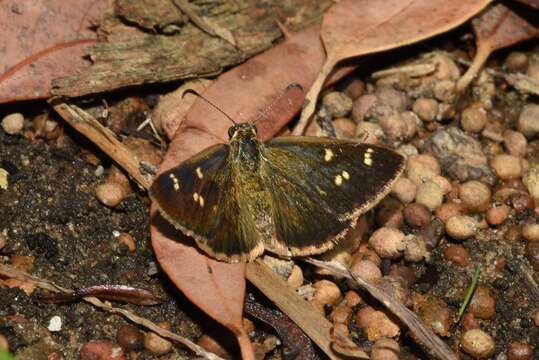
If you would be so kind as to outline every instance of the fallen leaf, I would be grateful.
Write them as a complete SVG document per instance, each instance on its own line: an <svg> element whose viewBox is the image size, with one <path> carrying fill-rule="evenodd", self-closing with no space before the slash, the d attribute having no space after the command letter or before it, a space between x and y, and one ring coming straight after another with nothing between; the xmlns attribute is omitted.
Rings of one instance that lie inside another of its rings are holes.
<svg viewBox="0 0 539 360"><path fill-rule="evenodd" d="M460 0L456 1L436 0L397 0L381 1L359 0L344 0L336 3L326 12L322 25L321 35L326 51L327 57L323 67L306 97L304 108L300 120L293 133L297 135L302 135L309 120L314 113L317 98L326 79L332 70L340 61L358 56L387 50L414 43L447 31L463 23L486 6L491 0Z"/></svg>
<svg viewBox="0 0 539 360"><path fill-rule="evenodd" d="M220 76L203 94L238 122L258 120L257 125L261 137L265 139L272 137L300 110L304 94L296 88L281 96L289 83L297 82L306 87L311 85L322 65L324 57L323 48L318 36L319 27L313 27L295 35L279 45ZM158 215L153 207L151 231L153 248L160 265L180 290L194 303L209 315L228 328L237 336L244 355L249 351L250 345L242 324L243 302L245 290L245 264L230 264L213 260L200 252L191 239L176 230ZM178 130L160 167L159 172L165 171L187 159L207 147L219 142L226 142L228 128L233 124L220 113L198 98L186 115ZM349 67L339 72L339 76L343 76L354 68Z"/></svg>
<svg viewBox="0 0 539 360"><path fill-rule="evenodd" d="M92 21L99 16L112 5L113 0L102 0L98 1L84 0L69 2L58 0L10 0L1 2L0 7L0 24L2 24L2 35L0 44L0 103L49 97L51 93L51 80L57 77L72 74L89 65L89 61L83 58L86 52L86 47L96 41L96 33L91 30Z"/></svg>
<svg viewBox="0 0 539 360"><path fill-rule="evenodd" d="M534 37L539 33L539 28L535 26L526 19L501 3L491 6L479 16L471 22L476 38L476 53L472 63L464 75L458 81L456 85L456 92L463 92L479 72L489 56L494 51Z"/></svg>

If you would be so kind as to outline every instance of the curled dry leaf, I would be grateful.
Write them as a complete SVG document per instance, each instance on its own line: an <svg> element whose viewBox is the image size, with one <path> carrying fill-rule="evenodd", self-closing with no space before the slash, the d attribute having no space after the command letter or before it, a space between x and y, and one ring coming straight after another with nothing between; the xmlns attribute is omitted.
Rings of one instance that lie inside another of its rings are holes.
<svg viewBox="0 0 539 360"><path fill-rule="evenodd" d="M478 73L490 54L494 51L534 37L539 33L539 28L503 4L500 3L486 9L482 14L472 21L472 25L476 38L476 53L471 65L463 76L459 80L456 85L456 90L461 93L470 83Z"/></svg>
<svg viewBox="0 0 539 360"><path fill-rule="evenodd" d="M2 24L2 35L0 42L0 103L22 100L50 97L51 82L54 78L75 73L79 69L88 66L89 62L83 58L87 46L95 41L96 35L90 28L94 20L102 15L106 10L112 6L112 0L81 0L67 3L61 0L11 0L0 3L0 24Z"/></svg>
<svg viewBox="0 0 539 360"><path fill-rule="evenodd" d="M454 1L436 0L397 0L381 1L359 0L344 0L338 2L329 9L324 17L321 34L327 55L323 68L307 94L304 107L300 121L294 130L294 134L299 135L303 133L309 119L314 113L318 95L328 75L338 62L350 58L391 49L410 44L447 31L463 23L486 6L491 1L487 0L458 0Z"/></svg>
<svg viewBox="0 0 539 360"><path fill-rule="evenodd" d="M289 83L298 82L306 88L311 85L322 65L324 56L322 45L318 37L319 27L313 27L292 37L281 44L220 76L203 94L238 122L258 120L257 125L260 136L265 139L272 137L300 110L304 94L298 89L288 92L286 97L281 95ZM151 232L153 247L160 265L170 278L187 297L209 315L228 328L238 337L244 358L249 357L250 343L242 325L243 302L245 289L245 264L230 264L216 261L201 253L189 238L177 231L157 214L153 207ZM227 140L227 131L231 124L224 116L198 98L186 115L171 144L159 171L163 172L187 159L210 145ZM343 76L348 72L340 70L339 75Z"/></svg>

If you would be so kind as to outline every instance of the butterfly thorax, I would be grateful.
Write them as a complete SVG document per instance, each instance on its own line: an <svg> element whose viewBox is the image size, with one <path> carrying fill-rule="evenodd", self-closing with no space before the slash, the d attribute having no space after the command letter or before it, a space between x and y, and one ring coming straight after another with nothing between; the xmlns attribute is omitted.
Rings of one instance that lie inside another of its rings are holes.
<svg viewBox="0 0 539 360"><path fill-rule="evenodd" d="M246 123L240 123L230 128L229 133L230 138L229 143L229 156L232 166L231 170L233 180L236 184L238 189L242 189L238 202L242 211L252 217L257 225L257 229L264 237L271 236L272 228L270 200L261 175L264 158L264 145L257 137L256 126Z"/></svg>

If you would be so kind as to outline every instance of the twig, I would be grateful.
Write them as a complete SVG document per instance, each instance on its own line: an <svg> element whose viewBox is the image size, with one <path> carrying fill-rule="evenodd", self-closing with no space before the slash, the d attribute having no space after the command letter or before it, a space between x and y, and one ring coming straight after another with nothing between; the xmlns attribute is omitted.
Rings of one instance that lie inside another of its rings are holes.
<svg viewBox="0 0 539 360"><path fill-rule="evenodd" d="M410 310L383 290L370 282L365 280L355 273L341 264L336 262L327 262L318 260L308 257L305 261L319 267L327 270L336 275L348 278L354 280L361 288L365 290L384 305L388 309L403 322L422 344L428 348L442 360L457 360L457 358L448 346L437 336Z"/></svg>
<svg viewBox="0 0 539 360"><path fill-rule="evenodd" d="M156 333L162 337L181 343L199 356L209 360L224 360L215 354L209 352L191 341L168 330L161 328L154 323L147 319L139 316L127 310L114 307L108 303L105 303L95 297L84 297L83 300L99 308L109 312L119 314L135 323L140 325ZM31 282L43 289L54 292L72 293L73 290L62 287L48 280L39 278L8 265L0 263L0 275L5 277L18 279L22 281Z"/></svg>
<svg viewBox="0 0 539 360"><path fill-rule="evenodd" d="M330 359L339 359L331 349L331 340L330 331L332 327L331 323L317 311L314 307L299 296L289 287L266 265L259 259L255 261L248 263L246 269L246 278L253 284L281 310L305 332L320 348ZM367 354L364 355L368 358Z"/></svg>
<svg viewBox="0 0 539 360"><path fill-rule="evenodd" d="M465 310L468 305L477 286L477 284L480 272L480 268L481 267L477 266L474 272L472 279L472 281L464 299L463 303L462 303L458 313L458 319L460 320Z"/></svg>
<svg viewBox="0 0 539 360"><path fill-rule="evenodd" d="M53 99L53 107L60 116L75 129L84 135L115 161L143 188L148 189L151 184L151 176L143 174L140 170L140 162L128 148L123 143L118 140L113 132L99 123L95 118L77 106L61 102L55 104Z"/></svg>

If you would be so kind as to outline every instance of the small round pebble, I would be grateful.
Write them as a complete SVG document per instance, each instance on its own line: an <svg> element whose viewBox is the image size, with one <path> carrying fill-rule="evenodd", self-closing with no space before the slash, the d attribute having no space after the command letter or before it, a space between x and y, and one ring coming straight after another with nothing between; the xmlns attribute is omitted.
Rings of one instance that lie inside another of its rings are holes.
<svg viewBox="0 0 539 360"><path fill-rule="evenodd" d="M522 228L522 234L525 239L531 242L535 242L539 241L539 223L527 223L529 224L525 224Z"/></svg>
<svg viewBox="0 0 539 360"><path fill-rule="evenodd" d="M535 104L529 104L524 106L521 112L517 123L517 127L520 132L529 139L535 137L539 131L539 121L536 120L539 118L539 105Z"/></svg>
<svg viewBox="0 0 539 360"><path fill-rule="evenodd" d="M507 218L509 214L510 210L509 206L502 204L503 205L496 206L489 209L486 215L486 219L489 224L492 225L496 226L501 224L504 223Z"/></svg>
<svg viewBox="0 0 539 360"><path fill-rule="evenodd" d="M441 170L438 161L434 156L426 154L415 155L409 156L407 160L406 171L406 177L418 186L428 180L432 177L440 174Z"/></svg>
<svg viewBox="0 0 539 360"><path fill-rule="evenodd" d="M387 116L383 116L379 118L379 124L383 130L384 134L391 139L396 140L401 140L405 139L408 132L408 126L400 113L394 113Z"/></svg>
<svg viewBox="0 0 539 360"><path fill-rule="evenodd" d="M507 129L503 133L504 145L508 152L512 155L520 157L524 157L526 154L528 144L525 136L520 132Z"/></svg>
<svg viewBox="0 0 539 360"><path fill-rule="evenodd" d="M483 212L487 210L489 206L492 194L490 188L482 182L476 180L472 180L464 183L459 187L459 197L465 207L469 210L473 212Z"/></svg>
<svg viewBox="0 0 539 360"><path fill-rule="evenodd" d="M336 306L330 316L334 324L335 323L340 323L345 324L347 325L352 315L352 308L346 304L341 304L337 306Z"/></svg>
<svg viewBox="0 0 539 360"><path fill-rule="evenodd" d="M374 344L371 353L371 360L399 360L400 349L399 345L395 340L388 338L379 338Z"/></svg>
<svg viewBox="0 0 539 360"><path fill-rule="evenodd" d="M455 92L455 82L450 80L443 80L435 83L433 89L433 93L434 97L440 101L445 102L450 102L454 96Z"/></svg>
<svg viewBox="0 0 539 360"><path fill-rule="evenodd" d="M535 325L539 327L539 309L537 309L533 315L533 320Z"/></svg>
<svg viewBox="0 0 539 360"><path fill-rule="evenodd" d="M482 285L478 285L476 289L472 298L470 302L468 310L473 314L475 318L482 319L490 319L495 314L496 306L496 302L489 288Z"/></svg>
<svg viewBox="0 0 539 360"><path fill-rule="evenodd" d="M384 133L380 125L374 123L368 122L360 122L356 128L356 137L360 139L362 143L373 144L379 143L379 139L384 138Z"/></svg>
<svg viewBox="0 0 539 360"><path fill-rule="evenodd" d="M524 175L522 181L531 196L535 199L538 204L539 202L539 166L535 165L530 168Z"/></svg>
<svg viewBox="0 0 539 360"><path fill-rule="evenodd" d="M429 210L434 211L442 204L443 200L444 193L442 189L435 182L431 181L427 181L427 182L420 184L417 189L416 200L417 203L425 205Z"/></svg>
<svg viewBox="0 0 539 360"><path fill-rule="evenodd" d="M533 348L527 343L523 341L512 341L508 344L506 353L507 357L507 360L533 360Z"/></svg>
<svg viewBox="0 0 539 360"><path fill-rule="evenodd" d="M443 222L445 223L452 217L458 215L462 215L466 214L467 210L462 204L463 203L457 202L452 201L444 203L436 209L435 216Z"/></svg>
<svg viewBox="0 0 539 360"><path fill-rule="evenodd" d="M490 335L483 331L479 329L474 329L466 331L462 334L461 339L461 343L463 348L465 352L474 357L478 359L483 359L488 358L494 354L495 346L494 339Z"/></svg>
<svg viewBox="0 0 539 360"><path fill-rule="evenodd" d="M350 113L352 109L353 102L348 96L341 92L330 92L325 95L322 100L322 105L328 112L331 117L335 118L340 117L344 117Z"/></svg>
<svg viewBox="0 0 539 360"><path fill-rule="evenodd" d="M461 125L464 130L471 133L478 133L482 131L485 126L487 122L487 112L479 102L475 102L465 109L463 111L461 115Z"/></svg>
<svg viewBox="0 0 539 360"><path fill-rule="evenodd" d="M7 242L7 240L6 236L2 233L0 231L0 250L2 250L5 246Z"/></svg>
<svg viewBox="0 0 539 360"><path fill-rule="evenodd" d="M402 250L404 250L404 234L399 230L394 228L388 227L381 227L373 233L369 239L369 244L376 253L382 258L387 258L394 259L400 257L402 254Z"/></svg>
<svg viewBox="0 0 539 360"><path fill-rule="evenodd" d="M351 139L355 137L356 127L356 123L351 120L351 119L343 117L333 119L333 124L337 137L338 138L347 139Z"/></svg>
<svg viewBox="0 0 539 360"><path fill-rule="evenodd" d="M125 193L123 188L121 184L114 182L107 182L100 185L96 188L96 196L99 201L105 205L111 207L115 207L123 201L125 197Z"/></svg>
<svg viewBox="0 0 539 360"><path fill-rule="evenodd" d="M365 120L365 116L367 113L378 101L376 96L372 94L366 94L368 95L363 95L356 99L353 103L352 114L352 118L355 122L359 124Z"/></svg>
<svg viewBox="0 0 539 360"><path fill-rule="evenodd" d="M462 240L466 239L473 236L478 229L479 225L477 221L473 217L465 215L458 215L450 218L448 220L445 227L448 235L455 239Z"/></svg>
<svg viewBox="0 0 539 360"><path fill-rule="evenodd" d="M463 267L467 267L470 263L470 256L468 250L464 247L460 245L450 244L444 249L444 255L446 259L451 262L458 266Z"/></svg>
<svg viewBox="0 0 539 360"><path fill-rule="evenodd" d="M144 337L144 348L154 355L157 356L163 355L171 351L172 347L172 343L169 341L152 332L147 332Z"/></svg>
<svg viewBox="0 0 539 360"><path fill-rule="evenodd" d="M128 352L135 351L140 351L144 346L144 336L141 331L137 328L133 326L129 325L122 325L117 332L116 341L122 348Z"/></svg>
<svg viewBox="0 0 539 360"><path fill-rule="evenodd" d="M112 359L117 360L126 360L126 358L122 348L115 344L110 341L101 341L97 340L95 341L90 341L85 344L80 351L79 354L78 360L108 360Z"/></svg>
<svg viewBox="0 0 539 360"><path fill-rule="evenodd" d="M390 319L385 312L381 311L375 311L370 314L368 322L364 330L366 334L369 341L375 341L383 337L392 338L397 336L400 334L400 330L397 324Z"/></svg>
<svg viewBox="0 0 539 360"><path fill-rule="evenodd" d="M407 224L413 227L418 228L423 228L431 223L431 213L427 207L423 204L417 203L411 203L406 206L403 211L404 219Z"/></svg>
<svg viewBox="0 0 539 360"><path fill-rule="evenodd" d="M121 233L118 237L118 243L121 245L125 245L130 252L134 252L136 249L136 244L134 239L130 234L126 233Z"/></svg>
<svg viewBox="0 0 539 360"><path fill-rule="evenodd" d="M48 330L52 332L57 332L61 330L62 328L62 320L60 316L56 315L50 318L49 323L47 327Z"/></svg>
<svg viewBox="0 0 539 360"><path fill-rule="evenodd" d="M22 130L24 126L24 116L20 113L13 113L5 116L2 120L1 124L3 129L7 134L14 135L19 134Z"/></svg>
<svg viewBox="0 0 539 360"><path fill-rule="evenodd" d="M522 167L521 163L520 158L512 155L504 154L500 154L495 156L492 160L490 165L494 170L499 178L503 180L506 180L520 177L522 173Z"/></svg>
<svg viewBox="0 0 539 360"><path fill-rule="evenodd" d="M370 281L377 280L382 278L382 273L378 266L373 261L366 259L360 259L354 262L353 263L350 269L353 272L357 274L362 278Z"/></svg>
<svg viewBox="0 0 539 360"><path fill-rule="evenodd" d="M313 286L316 290L313 296L312 301L317 303L323 306L328 305L336 305L340 301L341 297L341 292L338 286L334 282L323 279L325 280L320 280L314 283Z"/></svg>
<svg viewBox="0 0 539 360"><path fill-rule="evenodd" d="M427 254L427 250L425 242L423 238L414 234L410 234L405 237L405 242L404 257L406 261L413 262L420 262L425 258Z"/></svg>
<svg viewBox="0 0 539 360"><path fill-rule="evenodd" d="M232 359L232 356L224 345L217 341L214 337L207 334L203 334L199 339L197 343L200 346L204 349L221 357L227 359Z"/></svg>
<svg viewBox="0 0 539 360"><path fill-rule="evenodd" d="M412 109L418 116L422 121L427 122L431 122L435 120L438 110L438 103L436 100L427 98L418 98L414 103Z"/></svg>
<svg viewBox="0 0 539 360"><path fill-rule="evenodd" d="M363 307L356 313L355 320L355 325L362 329L365 329L371 320L371 316L375 311L375 309L368 305Z"/></svg>
<svg viewBox="0 0 539 360"><path fill-rule="evenodd" d="M354 307L362 303L364 303L364 301L361 297L357 292L353 290L349 290L345 295L345 299L346 303L349 307Z"/></svg>
<svg viewBox="0 0 539 360"><path fill-rule="evenodd" d="M416 195L417 187L412 181L405 177L400 177L395 183L392 188L391 193L398 199L405 204L413 201Z"/></svg>
<svg viewBox="0 0 539 360"><path fill-rule="evenodd" d="M396 89L393 86L387 85L383 86L378 86L376 89L376 95L378 100L378 104L386 105L395 110L399 112L403 111L407 109L410 101L408 95L403 92Z"/></svg>
<svg viewBox="0 0 539 360"><path fill-rule="evenodd" d="M505 60L504 65L507 70L511 72L521 71L520 72L526 71L525 70L528 65L528 55L522 52L514 51L509 54Z"/></svg>
<svg viewBox="0 0 539 360"><path fill-rule="evenodd" d="M533 242L528 242L526 245L525 250L525 254L528 260L535 271L539 271L539 244L538 240Z"/></svg>
<svg viewBox="0 0 539 360"><path fill-rule="evenodd" d="M344 89L343 90L343 91L350 99L355 100L364 94L365 90L365 84L362 80L358 79L353 79L346 84Z"/></svg>

